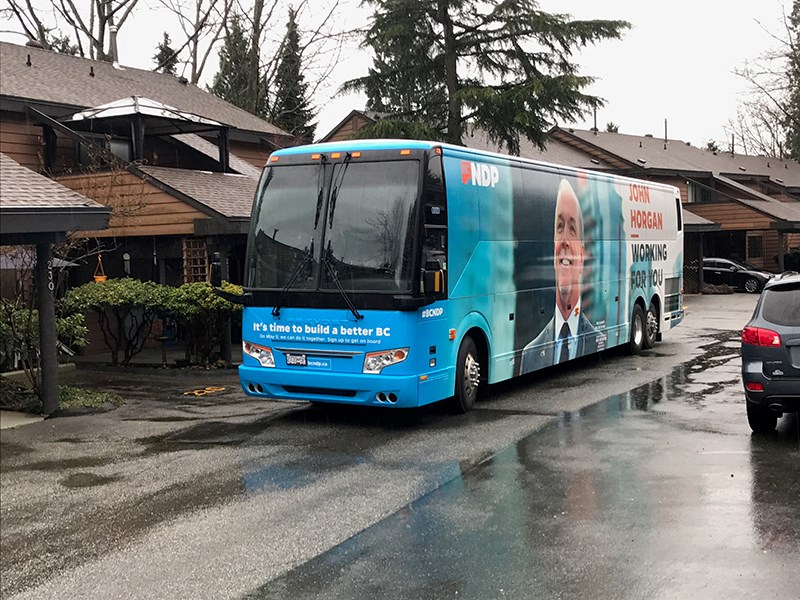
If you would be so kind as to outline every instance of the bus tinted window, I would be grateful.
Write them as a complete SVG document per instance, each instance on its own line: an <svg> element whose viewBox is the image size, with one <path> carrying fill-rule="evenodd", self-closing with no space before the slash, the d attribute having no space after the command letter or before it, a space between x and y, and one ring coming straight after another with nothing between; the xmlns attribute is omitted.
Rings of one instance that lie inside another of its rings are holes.
<svg viewBox="0 0 800 600"><path fill-rule="evenodd" d="M403 292L411 290L411 281L414 215L419 183L420 162L411 160L379 163L360 163L352 162L336 164L333 173L324 256L330 263L344 288L351 291L374 291ZM336 288L335 282L326 270L322 272L321 288Z"/></svg>
<svg viewBox="0 0 800 600"><path fill-rule="evenodd" d="M247 285L256 288L267 288L284 287L307 256L314 254L314 240L320 238L314 226L319 187L321 183L320 165L304 165L285 167L272 167L265 174L261 183L253 213L249 252ZM292 287L300 289L315 287L317 264L309 259L303 267Z"/></svg>

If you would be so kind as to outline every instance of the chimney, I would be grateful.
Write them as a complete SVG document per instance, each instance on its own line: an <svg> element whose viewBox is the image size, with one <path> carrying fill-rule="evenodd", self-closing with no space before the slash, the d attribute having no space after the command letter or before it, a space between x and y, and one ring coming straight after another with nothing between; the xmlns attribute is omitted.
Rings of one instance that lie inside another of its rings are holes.
<svg viewBox="0 0 800 600"><path fill-rule="evenodd" d="M117 26L112 24L109 28L110 36L110 48L112 63L115 67L119 66L119 59L117 41L117 34L118 30Z"/></svg>

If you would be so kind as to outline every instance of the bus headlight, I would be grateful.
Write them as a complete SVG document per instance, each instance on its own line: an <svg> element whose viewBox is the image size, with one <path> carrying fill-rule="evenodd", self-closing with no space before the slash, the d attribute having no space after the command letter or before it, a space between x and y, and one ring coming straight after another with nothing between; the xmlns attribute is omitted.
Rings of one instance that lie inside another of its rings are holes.
<svg viewBox="0 0 800 600"><path fill-rule="evenodd" d="M275 364L274 357L271 348L260 346L243 340L242 345L244 353L256 359L260 363L262 367L269 367L274 368Z"/></svg>
<svg viewBox="0 0 800 600"><path fill-rule="evenodd" d="M365 358L362 372L366 374L380 374L383 368L403 361L407 358L409 351L408 347L390 350L380 351L367 353Z"/></svg>

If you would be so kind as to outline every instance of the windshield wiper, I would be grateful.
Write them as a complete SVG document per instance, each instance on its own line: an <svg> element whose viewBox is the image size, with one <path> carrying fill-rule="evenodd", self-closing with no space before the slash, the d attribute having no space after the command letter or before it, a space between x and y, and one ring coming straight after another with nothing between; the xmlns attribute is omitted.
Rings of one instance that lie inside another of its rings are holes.
<svg viewBox="0 0 800 600"><path fill-rule="evenodd" d="M307 264L313 260L314 237L312 237L310 241L310 246L304 258L298 266L293 272L289 280L282 290L274 308L272 309L271 314L275 317L279 317L281 306L287 293Z"/></svg>
<svg viewBox="0 0 800 600"><path fill-rule="evenodd" d="M328 246L327 253L323 253L323 256L321 260L341 295L344 299L349 309L357 320L360 320L364 318L359 312L344 289L330 261L330 260L326 257L332 253L331 249L330 240Z"/></svg>
<svg viewBox="0 0 800 600"><path fill-rule="evenodd" d="M320 158L320 162L318 174L318 192L315 215L314 226L314 230L316 230L319 220L321 209L323 202L324 176L324 166L326 162L326 158L324 154Z"/></svg>
<svg viewBox="0 0 800 600"><path fill-rule="evenodd" d="M332 189L329 209L328 228L332 228L337 197L340 189L343 182L346 171L351 159L351 153L346 153L346 154L339 173L338 184L335 181Z"/></svg>

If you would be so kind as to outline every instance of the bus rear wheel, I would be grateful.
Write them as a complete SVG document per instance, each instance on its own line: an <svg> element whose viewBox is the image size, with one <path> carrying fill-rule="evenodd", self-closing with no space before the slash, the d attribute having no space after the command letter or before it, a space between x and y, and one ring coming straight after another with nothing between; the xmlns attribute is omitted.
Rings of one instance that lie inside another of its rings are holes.
<svg viewBox="0 0 800 600"><path fill-rule="evenodd" d="M452 407L455 412L461 414L469 412L474 406L477 399L480 382L480 366L476 344L471 337L466 336L459 349L456 368L455 394L452 400Z"/></svg>
<svg viewBox="0 0 800 600"><path fill-rule="evenodd" d="M645 325L644 329L643 346L646 350L652 348L655 344L658 332L658 313L653 303L651 302L645 315L644 325Z"/></svg>
<svg viewBox="0 0 800 600"><path fill-rule="evenodd" d="M645 329L645 319L644 312L638 303L634 305L631 319L630 328L630 338L627 349L629 354L636 355L640 353L644 347Z"/></svg>

